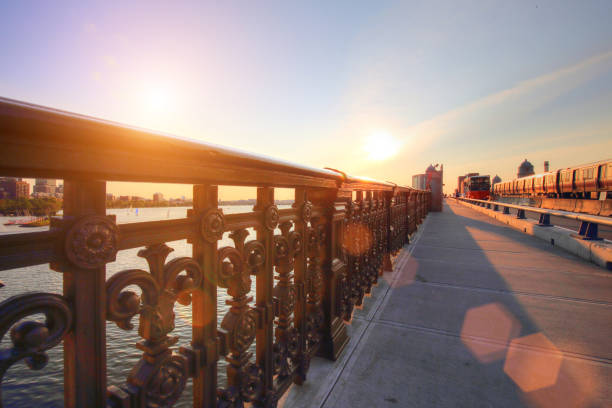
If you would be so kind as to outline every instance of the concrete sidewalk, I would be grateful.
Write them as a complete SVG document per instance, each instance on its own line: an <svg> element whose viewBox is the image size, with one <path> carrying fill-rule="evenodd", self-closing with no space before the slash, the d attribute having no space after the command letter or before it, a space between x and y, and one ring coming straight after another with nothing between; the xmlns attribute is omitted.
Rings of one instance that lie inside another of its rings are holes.
<svg viewBox="0 0 612 408"><path fill-rule="evenodd" d="M612 274L533 237L525 235L473 210L450 202L446 204L443 213L430 213L416 238L399 256L394 272L386 274L362 309L356 312L349 328L350 342L342 357L336 362L314 359L305 385L293 386L282 403L289 407L611 407L612 400Z"/></svg>

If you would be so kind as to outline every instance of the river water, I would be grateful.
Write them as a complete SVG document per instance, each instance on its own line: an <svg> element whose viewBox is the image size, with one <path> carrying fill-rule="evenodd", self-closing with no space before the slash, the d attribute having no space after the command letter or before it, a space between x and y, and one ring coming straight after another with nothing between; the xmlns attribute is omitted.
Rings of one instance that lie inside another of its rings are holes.
<svg viewBox="0 0 612 408"><path fill-rule="evenodd" d="M62 346L58 345L48 352L49 362L46 367L38 371L28 369L24 362L19 362L13 365L6 374L2 385L2 400L5 407L63 407L63 355ZM108 385L122 385L142 353L133 346L140 339L137 334L138 317L134 316L135 328L131 331L120 330L113 322L107 322L107 371ZM28 291L37 291L62 294L62 274L49 269L48 265L39 265L31 267L0 271L0 279L5 285L0 291L0 301ZM125 223L184 218L189 207L172 207L168 208L108 209L107 213L116 215L118 224ZM138 248L118 252L115 262L107 264L107 279L115 273L125 269L141 269L148 271L146 260L137 256ZM191 307L181 305L177 303L175 307L176 317L176 328L172 334L180 336L178 346L189 344L191 337ZM8 220L21 219L25 217L0 217L0 235L27 232L44 231L49 227L26 228L4 225ZM192 245L183 240L165 243L175 250L169 254L168 260L176 257L191 256ZM229 297L221 287L218 291L218 318L220 322L228 308L224 301ZM176 407L191 407L191 382L191 380ZM222 206L224 214L248 212L252 211L252 206ZM223 384L225 379L224 361L219 363L219 383ZM219 243L219 247L233 244L227 233ZM11 345L8 332L0 345L3 349ZM254 231L250 228L247 240L256 238ZM254 296L255 283L253 279L252 296ZM278 207L287 209L288 205L282 205Z"/></svg>

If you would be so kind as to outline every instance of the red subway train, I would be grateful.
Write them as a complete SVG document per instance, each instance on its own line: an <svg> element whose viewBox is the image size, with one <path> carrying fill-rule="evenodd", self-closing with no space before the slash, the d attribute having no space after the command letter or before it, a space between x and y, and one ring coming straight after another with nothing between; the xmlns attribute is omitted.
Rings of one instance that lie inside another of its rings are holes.
<svg viewBox="0 0 612 408"><path fill-rule="evenodd" d="M493 187L493 195L500 196L538 197L559 198L602 199L612 198L612 159L606 160L534 175L505 182L496 183Z"/></svg>
<svg viewBox="0 0 612 408"><path fill-rule="evenodd" d="M469 198L485 200L489 199L490 195L490 175L480 175L479 176L477 172L476 175L470 176L468 175L463 181L463 189L462 187L463 196Z"/></svg>

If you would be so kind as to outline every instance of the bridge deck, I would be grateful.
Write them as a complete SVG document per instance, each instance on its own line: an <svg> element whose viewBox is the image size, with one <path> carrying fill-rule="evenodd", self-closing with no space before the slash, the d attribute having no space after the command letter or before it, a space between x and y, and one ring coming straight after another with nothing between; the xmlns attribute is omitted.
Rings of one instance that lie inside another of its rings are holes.
<svg viewBox="0 0 612 408"><path fill-rule="evenodd" d="M293 386L284 402L287 407L610 407L612 403L612 274L533 237L522 234L468 208L447 202L443 213L430 213L414 242L400 255L394 272L386 274L365 304L364 309L356 312L349 330L351 340L341 359L335 362L315 360L304 386Z"/></svg>

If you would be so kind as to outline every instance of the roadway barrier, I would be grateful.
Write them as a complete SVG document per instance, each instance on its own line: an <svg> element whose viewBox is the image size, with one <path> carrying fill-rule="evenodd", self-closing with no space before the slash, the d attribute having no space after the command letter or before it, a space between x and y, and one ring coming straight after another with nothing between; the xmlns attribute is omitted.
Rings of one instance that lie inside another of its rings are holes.
<svg viewBox="0 0 612 408"><path fill-rule="evenodd" d="M187 380L192 378L194 407L237 407L250 402L255 406L274 407L291 384L305 381L311 359L317 354L335 360L348 342L345 324L382 273L392 267L392 259L427 215L431 203L429 192L351 176L332 169L316 169L202 143L185 140L70 113L0 98L0 174L18 177L40 177L64 179L64 216L52 218L50 231L0 236L0 270L44 264L63 274L63 295L33 292L9 298L0 304L0 341L10 332L9 348L0 352L0 380L13 364L24 359L31 368L41 368L46 362L45 352L63 340L65 407L105 406L122 407L171 406L183 393ZM106 212L106 181L182 183L193 185L193 207L183 219L121 224ZM137 324L142 356L122 387L107 387L106 357L106 320L127 331ZM224 214L218 204L218 186L257 186L257 203L250 213ZM149 270L127 269L106 278L105 267L120 251L141 247L138 256L147 259ZM192 339L181 339L173 336L175 303L192 306ZM193 246L192 256L166 260L172 250L165 243L186 238ZM294 189L295 199L291 208L278 209L273 198L277 187ZM218 326L217 288L227 290L230 308ZM218 360L227 361L227 387L220 388L217 380ZM235 244L219 248L218 242L227 232ZM46 316L45 323L27 319L38 313ZM132 285L140 287L140 295L126 288ZM256 231L255 237L247 239L249 227ZM254 355L248 349L256 342Z"/></svg>
<svg viewBox="0 0 612 408"><path fill-rule="evenodd" d="M598 237L599 225L612 226L612 218L585 214L518 205L500 202L465 198L459 197L457 200L504 223L529 234L545 240L553 245L558 246L574 254L605 268L612 270L612 243ZM550 216L556 216L581 222L578 232L551 225ZM535 222L525 218L525 211L539 213L539 220ZM516 215L509 214L511 208L516 210Z"/></svg>

